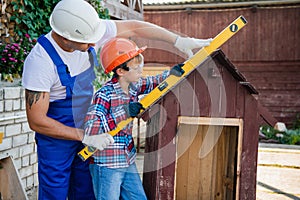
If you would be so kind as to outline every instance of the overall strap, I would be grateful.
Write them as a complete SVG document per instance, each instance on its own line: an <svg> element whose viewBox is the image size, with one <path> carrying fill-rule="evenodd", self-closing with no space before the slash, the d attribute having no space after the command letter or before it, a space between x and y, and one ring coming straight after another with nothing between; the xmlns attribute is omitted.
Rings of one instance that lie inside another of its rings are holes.
<svg viewBox="0 0 300 200"><path fill-rule="evenodd" d="M65 86L66 86L66 91L67 97L71 97L72 95L72 90L74 83L74 82L68 71L67 65L64 63L52 44L50 42L44 35L41 35L37 40L46 51L52 60L55 65L56 65L58 74L62 85Z"/></svg>
<svg viewBox="0 0 300 200"><path fill-rule="evenodd" d="M92 47L91 46L88 50L89 55L91 55L93 60L94 61L90 63L94 63L94 67L99 67L99 63L98 62L96 53L94 48Z"/></svg>

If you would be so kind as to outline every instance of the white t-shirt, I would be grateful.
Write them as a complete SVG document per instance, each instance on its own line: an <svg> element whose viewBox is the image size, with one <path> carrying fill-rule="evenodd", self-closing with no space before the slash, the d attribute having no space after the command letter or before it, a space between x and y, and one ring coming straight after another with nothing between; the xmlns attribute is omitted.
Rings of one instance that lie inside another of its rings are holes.
<svg viewBox="0 0 300 200"><path fill-rule="evenodd" d="M52 60L44 48L38 43L37 43L25 60L24 65L22 79L22 83L23 87L29 90L35 91L46 92L50 92L50 102L60 99L64 99L66 97L65 86L62 86L58 75L56 67ZM52 44L60 56L63 61L68 67L71 77L76 76L90 67L90 63L89 59L88 52L75 51L73 52L67 52L60 48L57 44L53 39L50 32L44 36L52 43ZM112 38L116 36L117 30L115 23L111 20L103 20L106 24L106 31L100 41L96 43L95 49L96 51L107 41Z"/></svg>

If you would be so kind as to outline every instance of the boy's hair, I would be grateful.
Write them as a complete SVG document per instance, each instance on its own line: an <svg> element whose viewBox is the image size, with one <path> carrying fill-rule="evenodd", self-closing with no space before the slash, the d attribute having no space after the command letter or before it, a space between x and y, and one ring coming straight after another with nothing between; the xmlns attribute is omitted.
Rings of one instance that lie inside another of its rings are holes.
<svg viewBox="0 0 300 200"><path fill-rule="evenodd" d="M117 74L117 69L121 68L122 69L127 70L125 71L129 71L129 67L126 65L132 60L137 59L138 62L142 62L143 60L143 56L140 54L138 54L138 55L123 63L118 66L112 70L113 74L113 77L117 77L116 78L120 76Z"/></svg>

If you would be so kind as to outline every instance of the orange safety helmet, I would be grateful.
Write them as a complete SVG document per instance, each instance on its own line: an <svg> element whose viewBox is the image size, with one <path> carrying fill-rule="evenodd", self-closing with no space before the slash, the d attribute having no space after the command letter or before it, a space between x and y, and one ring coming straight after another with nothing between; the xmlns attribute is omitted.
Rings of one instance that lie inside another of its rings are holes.
<svg viewBox="0 0 300 200"><path fill-rule="evenodd" d="M100 57L101 62L102 66L103 67L106 74L110 73L113 69L129 60L133 58L144 51L147 47L145 46L141 48L137 48L139 47L132 41L124 38L114 38L105 43L101 50Z"/></svg>

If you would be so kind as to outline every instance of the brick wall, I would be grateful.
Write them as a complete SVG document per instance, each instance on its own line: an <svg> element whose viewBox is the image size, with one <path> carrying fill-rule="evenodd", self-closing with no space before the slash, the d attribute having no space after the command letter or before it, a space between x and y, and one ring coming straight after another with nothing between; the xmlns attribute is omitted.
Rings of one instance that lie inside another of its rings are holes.
<svg viewBox="0 0 300 200"><path fill-rule="evenodd" d="M3 141L0 145L0 159L10 156L12 157L19 173L24 189L29 192L33 188L38 185L37 172L37 159L36 148L34 140L34 133L29 127L26 116L25 107L25 95L23 87L0 87L0 132L4 133Z"/></svg>

